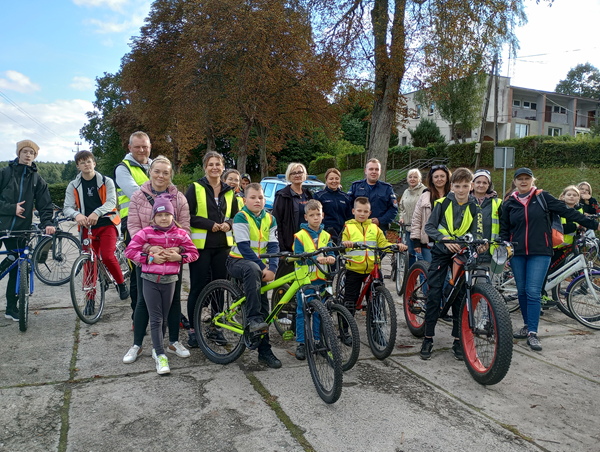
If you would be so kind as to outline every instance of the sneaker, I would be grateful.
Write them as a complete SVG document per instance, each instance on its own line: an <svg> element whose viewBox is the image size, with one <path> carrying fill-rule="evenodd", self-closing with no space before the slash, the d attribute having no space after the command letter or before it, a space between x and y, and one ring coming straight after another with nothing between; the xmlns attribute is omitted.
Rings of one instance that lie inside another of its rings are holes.
<svg viewBox="0 0 600 452"><path fill-rule="evenodd" d="M19 315L18 311L14 310L11 310L7 309L5 313L5 318L17 322L19 321Z"/></svg>
<svg viewBox="0 0 600 452"><path fill-rule="evenodd" d="M521 328L521 329L514 332L513 333L513 338L518 339L524 339L528 337L528 329L527 325L526 325Z"/></svg>
<svg viewBox="0 0 600 452"><path fill-rule="evenodd" d="M168 374L170 373L170 370L167 356L163 354L156 356L155 350L154 352L153 350L153 354L155 357L157 372L159 375Z"/></svg>
<svg viewBox="0 0 600 452"><path fill-rule="evenodd" d="M90 316L94 314L95 310L95 301L90 299L91 300L87 300L84 310L83 314L86 316Z"/></svg>
<svg viewBox="0 0 600 452"><path fill-rule="evenodd" d="M188 330L189 330L191 326L189 321L185 315L181 314L180 323L180 328L182 328Z"/></svg>
<svg viewBox="0 0 600 452"><path fill-rule="evenodd" d="M431 357L433 345L433 341L431 340L424 339L420 352L420 355L421 359L425 360L429 360Z"/></svg>
<svg viewBox="0 0 600 452"><path fill-rule="evenodd" d="M178 356L182 358L187 358L190 356L190 352L178 341L177 340L174 344L170 344L166 349L167 352L174 353Z"/></svg>
<svg viewBox="0 0 600 452"><path fill-rule="evenodd" d="M198 344L195 332L190 331L187 343L188 343L188 347L193 348L197 348L198 346Z"/></svg>
<svg viewBox="0 0 600 452"><path fill-rule="evenodd" d="M217 328L211 328L207 335L207 339L209 339L216 343L216 344L220 346L224 346L228 344L228 342L224 336L222 330Z"/></svg>
<svg viewBox="0 0 600 452"><path fill-rule="evenodd" d="M452 352L454 356L455 359L459 361L464 361L464 356L461 342L455 340L453 343L452 348Z"/></svg>
<svg viewBox="0 0 600 452"><path fill-rule="evenodd" d="M537 338L537 334L532 332L528 334L527 339L527 343L533 351L541 351L542 349L541 343L538 337Z"/></svg>
<svg viewBox="0 0 600 452"><path fill-rule="evenodd" d="M118 284L117 289L119 294L120 300L124 300L128 298L130 294L129 288L127 287L125 283L121 283L123 284Z"/></svg>
<svg viewBox="0 0 600 452"><path fill-rule="evenodd" d="M280 360L276 358L272 351L269 349L270 350L266 351L262 354L259 353L258 360L260 362L267 364L270 368L274 368L274 369L283 367L282 366L282 364Z"/></svg>
<svg viewBox="0 0 600 452"><path fill-rule="evenodd" d="M286 317L282 317L284 318L279 318L278 321L281 325L291 325L292 323L292 321L288 318Z"/></svg>
<svg viewBox="0 0 600 452"><path fill-rule="evenodd" d="M127 363L126 364L135 362L138 356L140 356L142 352L142 347L135 345L133 345L126 354L123 359L123 363Z"/></svg>
<svg viewBox="0 0 600 452"><path fill-rule="evenodd" d="M248 331L251 333L268 329L268 324L263 321L255 320L249 320L248 323Z"/></svg>
<svg viewBox="0 0 600 452"><path fill-rule="evenodd" d="M306 347L304 343L299 343L296 348L296 350L295 355L297 360L305 360L306 358Z"/></svg>

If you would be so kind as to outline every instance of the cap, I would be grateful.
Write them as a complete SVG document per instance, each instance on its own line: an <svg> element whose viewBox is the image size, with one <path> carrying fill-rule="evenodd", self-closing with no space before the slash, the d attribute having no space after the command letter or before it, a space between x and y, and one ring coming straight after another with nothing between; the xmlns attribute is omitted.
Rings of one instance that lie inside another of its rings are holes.
<svg viewBox="0 0 600 452"><path fill-rule="evenodd" d="M251 179L250 175L248 173L244 173L242 174L241 175L241 179L245 179L244 178L248 179L249 182L252 182Z"/></svg>
<svg viewBox="0 0 600 452"><path fill-rule="evenodd" d="M172 196L168 195L160 195L156 197L153 208L153 212L152 219L158 213L165 212L174 215L174 209L171 200Z"/></svg>
<svg viewBox="0 0 600 452"><path fill-rule="evenodd" d="M524 168L521 168L517 169L514 175L514 178L516 178L519 176L524 174L529 176L532 177L533 177L533 173L531 170L531 169L523 167Z"/></svg>
<svg viewBox="0 0 600 452"><path fill-rule="evenodd" d="M16 153L18 157L19 155L21 150L25 147L29 147L33 149L35 153L35 157L37 158L39 149L39 147L36 143L31 140L23 140L16 143Z"/></svg>

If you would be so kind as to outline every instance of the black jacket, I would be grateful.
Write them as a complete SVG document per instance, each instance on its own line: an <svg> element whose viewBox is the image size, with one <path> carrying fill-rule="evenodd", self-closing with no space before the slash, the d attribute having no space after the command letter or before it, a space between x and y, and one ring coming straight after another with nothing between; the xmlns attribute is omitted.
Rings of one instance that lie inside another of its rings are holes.
<svg viewBox="0 0 600 452"><path fill-rule="evenodd" d="M519 242L514 248L515 255L553 255L551 227L546 213L534 193L530 198L526 207L512 195L502 204L500 223L500 240ZM544 190L541 194L544 198L550 212L554 213L569 220L574 221L585 227L593 229L598 229L598 222L590 219L573 209L567 207L563 202L558 200Z"/></svg>
<svg viewBox="0 0 600 452"><path fill-rule="evenodd" d="M294 206L291 191L291 184L276 192L272 213L277 222L277 227L278 239L280 247L280 251L286 251L293 252L294 234L298 232L295 227L294 210ZM303 191L308 199L313 199L312 193L308 189L303 187Z"/></svg>
<svg viewBox="0 0 600 452"><path fill-rule="evenodd" d="M35 162L30 166L19 164L18 158L10 162L8 166L0 170L0 230L27 230L31 228L33 217L34 205L40 214L40 227L52 226L53 207L47 184L37 172ZM22 215L26 218L16 217L16 205L22 201L26 202L21 205L25 210Z"/></svg>
<svg viewBox="0 0 600 452"><path fill-rule="evenodd" d="M339 188L334 191L327 187L323 190L314 194L314 199L320 201L323 207L324 216L323 223L325 230L329 232L329 228L335 230L334 239L340 237L346 221L353 218L351 201L349 196Z"/></svg>
<svg viewBox="0 0 600 452"><path fill-rule="evenodd" d="M224 199L225 194L233 188L221 181L221 189L218 197L219 201L219 208L214 198L214 190L205 176L197 182L204 187L207 193L207 210L208 218L201 217L196 215L198 205L196 197L195 185L191 183L185 195L189 205L190 211L190 224L192 228L203 229L207 229L207 236L205 248L209 248L228 247L225 232L220 231L216 232L211 232L215 223L225 223L226 203ZM226 221L232 226L234 217L238 212L238 203L234 195L231 210L230 220Z"/></svg>

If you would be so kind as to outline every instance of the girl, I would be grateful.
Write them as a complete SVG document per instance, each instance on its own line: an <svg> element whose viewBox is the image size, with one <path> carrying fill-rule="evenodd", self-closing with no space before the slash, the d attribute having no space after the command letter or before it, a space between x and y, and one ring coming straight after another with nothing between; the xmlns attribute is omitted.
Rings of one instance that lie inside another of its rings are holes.
<svg viewBox="0 0 600 452"><path fill-rule="evenodd" d="M559 199L564 201L566 206L576 210L583 214L584 213L583 208L579 205L580 199L580 193L578 187L571 185L564 189ZM561 246L569 245L573 243L573 238L579 225L575 222L562 217L561 219L563 226L564 242Z"/></svg>
<svg viewBox="0 0 600 452"><path fill-rule="evenodd" d="M585 214L600 214L600 207L597 200L592 197L592 189L589 183L584 181L584 182L579 183L577 187L580 193L580 206Z"/></svg>
<svg viewBox="0 0 600 452"><path fill-rule="evenodd" d="M179 227L173 219L174 209L169 195L158 195L154 203L151 224L138 232L132 239L125 252L126 256L131 260L141 264L144 299L150 316L151 332L153 347L152 355L156 362L157 374L163 374L170 373L168 362L163 346L163 341L167 326L167 318L171 305L182 264L195 261L198 257L198 253L187 232ZM144 254L143 250L146 245L148 249L154 246L162 247L164 251L156 255L150 252Z"/></svg>

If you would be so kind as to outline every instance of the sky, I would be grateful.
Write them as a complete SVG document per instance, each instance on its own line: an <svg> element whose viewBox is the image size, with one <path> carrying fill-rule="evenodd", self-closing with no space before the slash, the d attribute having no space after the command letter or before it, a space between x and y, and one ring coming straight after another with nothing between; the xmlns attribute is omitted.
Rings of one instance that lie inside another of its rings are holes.
<svg viewBox="0 0 600 452"><path fill-rule="evenodd" d="M77 147L74 143L82 143L79 149L88 149L89 145L80 138L79 131L87 121L85 113L92 110L96 78L119 70L121 59L130 49L129 44L131 37L137 35L150 9L151 0L22 0L18 2L4 1L2 5L3 23L0 29L0 162L15 158L16 141L31 139L40 146L38 160L65 162L72 159ZM505 54L500 75L511 76L511 85L552 92L557 84L577 64L589 62L600 69L600 55L597 37L597 19L600 15L600 0L555 0L551 8L542 3L537 6L534 0L525 0L528 23L516 31L521 46L516 59L509 59Z"/></svg>

